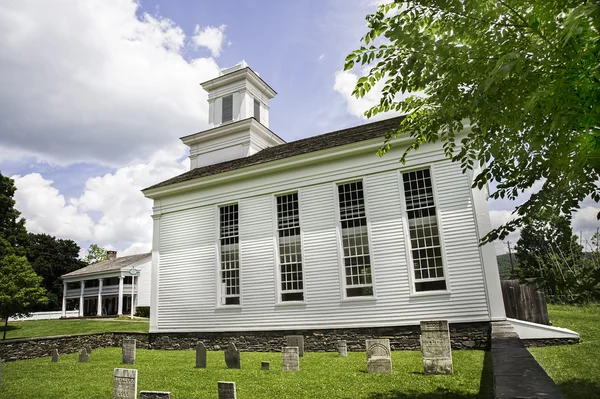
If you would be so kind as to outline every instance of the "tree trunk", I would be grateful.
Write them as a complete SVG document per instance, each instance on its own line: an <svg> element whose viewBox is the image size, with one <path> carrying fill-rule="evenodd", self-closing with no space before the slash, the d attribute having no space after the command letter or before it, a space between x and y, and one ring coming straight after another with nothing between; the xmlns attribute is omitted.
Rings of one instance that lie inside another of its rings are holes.
<svg viewBox="0 0 600 399"><path fill-rule="evenodd" d="M5 325L3 333L3 340L5 340L7 330L8 326L8 320L9 316L6 316L5 321Z"/></svg>

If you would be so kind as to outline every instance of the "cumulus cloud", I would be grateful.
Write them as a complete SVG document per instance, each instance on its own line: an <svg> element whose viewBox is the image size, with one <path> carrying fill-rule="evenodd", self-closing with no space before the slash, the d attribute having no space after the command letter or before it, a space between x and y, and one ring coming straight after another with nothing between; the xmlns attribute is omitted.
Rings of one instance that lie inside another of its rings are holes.
<svg viewBox="0 0 600 399"><path fill-rule="evenodd" d="M209 49L213 57L219 57L222 50L222 45L225 37L224 32L226 26L222 25L218 27L208 26L203 29L198 25L196 25L194 33L192 40L196 48L203 47ZM230 41L227 46L231 45Z"/></svg>
<svg viewBox="0 0 600 399"><path fill-rule="evenodd" d="M100 246L122 250L123 255L146 252L150 250L152 237L151 200L145 198L140 190L189 169L187 160L179 161L187 153L181 143L166 148L153 154L149 161L130 165L103 176L89 178L86 182L83 194L75 198L65 198L52 184L53 182L36 173L20 176L13 176L17 190L15 194L16 206L27 220L26 224L28 231L36 233L46 233L62 238L72 239L80 243L96 243ZM96 221L91 215L99 215Z"/></svg>
<svg viewBox="0 0 600 399"><path fill-rule="evenodd" d="M367 119L364 113L369 109L378 104L381 97L382 90L385 84L384 80L378 81L365 96L357 99L352 93L360 76L351 71L337 71L334 76L335 79L333 89L337 92L341 94L346 106L346 110L349 114L363 119ZM371 121L380 120L396 116L399 114L394 111L384 113L380 113L370 119ZM363 70L361 76L367 75L368 70Z"/></svg>
<svg viewBox="0 0 600 399"><path fill-rule="evenodd" d="M213 58L185 59L182 54L188 39L182 29L169 19L140 12L138 2L131 0L111 1L91 0L83 2L50 2L28 1L4 2L0 5L0 116L0 146L3 159L10 158L7 154L24 152L63 165L78 162L95 162L116 167L148 159L155 149L170 145L181 136L207 128L207 95L197 84L217 76L219 68Z"/></svg>

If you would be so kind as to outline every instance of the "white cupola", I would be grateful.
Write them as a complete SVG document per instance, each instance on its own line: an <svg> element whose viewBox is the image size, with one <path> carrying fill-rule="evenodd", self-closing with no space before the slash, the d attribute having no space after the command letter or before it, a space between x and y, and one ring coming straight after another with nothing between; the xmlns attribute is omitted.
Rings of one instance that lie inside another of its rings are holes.
<svg viewBox="0 0 600 399"><path fill-rule="evenodd" d="M276 92L249 67L244 61L232 67L221 70L218 77L200 85L208 92L209 112L209 129L180 139L190 147L191 169L249 156L265 148L281 144L285 142L269 129L269 100L275 96Z"/></svg>

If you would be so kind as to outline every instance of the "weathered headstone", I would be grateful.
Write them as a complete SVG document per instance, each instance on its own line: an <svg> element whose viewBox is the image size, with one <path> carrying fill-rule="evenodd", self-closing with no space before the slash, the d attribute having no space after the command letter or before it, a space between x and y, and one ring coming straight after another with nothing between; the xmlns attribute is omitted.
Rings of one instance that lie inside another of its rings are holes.
<svg viewBox="0 0 600 399"><path fill-rule="evenodd" d="M270 369L270 362L268 361L262 361L261 364L261 370L265 371L269 371Z"/></svg>
<svg viewBox="0 0 600 399"><path fill-rule="evenodd" d="M59 356L58 349L54 349L52 352L51 359L52 357L52 362L58 362L59 360Z"/></svg>
<svg viewBox="0 0 600 399"><path fill-rule="evenodd" d="M300 371L299 358L299 347L282 347L282 371Z"/></svg>
<svg viewBox="0 0 600 399"><path fill-rule="evenodd" d="M78 359L78 362L83 362L87 363L88 361L88 354L85 348L80 351Z"/></svg>
<svg viewBox="0 0 600 399"><path fill-rule="evenodd" d="M302 335L290 335L285 337L286 339L286 346L289 347L298 347L298 352L300 357L303 357L304 353L304 336Z"/></svg>
<svg viewBox="0 0 600 399"><path fill-rule="evenodd" d="M150 391L140 391L139 399L171 399L171 394L170 392Z"/></svg>
<svg viewBox="0 0 600 399"><path fill-rule="evenodd" d="M196 368L206 368L206 358L207 354L206 352L206 348L203 342L199 342L196 348Z"/></svg>
<svg viewBox="0 0 600 399"><path fill-rule="evenodd" d="M421 321L421 335L420 339L424 365L424 374L453 374L451 345L448 322L444 321Z"/></svg>
<svg viewBox="0 0 600 399"><path fill-rule="evenodd" d="M113 399L136 399L137 393L137 385L138 371L134 369L115 368L113 376Z"/></svg>
<svg viewBox="0 0 600 399"><path fill-rule="evenodd" d="M391 353L389 339L372 339L366 341L367 368L369 373L391 373L392 371Z"/></svg>
<svg viewBox="0 0 600 399"><path fill-rule="evenodd" d="M345 340L338 340L336 346L338 353L339 356L342 357L346 357L348 356L347 351L347 344Z"/></svg>
<svg viewBox="0 0 600 399"><path fill-rule="evenodd" d="M240 353L233 342L231 342L227 348L224 353L225 355L225 361L228 368L235 369L239 369L241 368L240 361Z"/></svg>
<svg viewBox="0 0 600 399"><path fill-rule="evenodd" d="M236 399L236 386L235 382L225 382L219 381L218 384L218 398L221 399Z"/></svg>
<svg viewBox="0 0 600 399"><path fill-rule="evenodd" d="M89 354L87 355L92 354L92 349L91 345L88 344L83 347L85 348L87 353Z"/></svg>
<svg viewBox="0 0 600 399"><path fill-rule="evenodd" d="M135 364L136 354L136 339L123 339L122 344L122 364Z"/></svg>
<svg viewBox="0 0 600 399"><path fill-rule="evenodd" d="M1 358L0 361L0 391L2 391L2 380L3 364L4 362Z"/></svg>

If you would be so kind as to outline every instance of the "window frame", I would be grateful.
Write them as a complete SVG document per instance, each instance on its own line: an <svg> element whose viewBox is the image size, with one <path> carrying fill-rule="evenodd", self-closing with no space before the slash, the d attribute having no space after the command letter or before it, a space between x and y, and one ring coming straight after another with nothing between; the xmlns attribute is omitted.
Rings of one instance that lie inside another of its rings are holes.
<svg viewBox="0 0 600 399"><path fill-rule="evenodd" d="M275 296L275 306L304 306L307 302L306 273L305 261L304 238L301 207L302 199L301 189L273 193L272 196L273 232L274 254ZM281 288L280 253L278 235L278 230L277 197L288 195L295 193L298 195L298 211L300 234L300 243L301 247L300 251L302 262L302 272L303 300L283 301L282 298L283 291Z"/></svg>
<svg viewBox="0 0 600 399"><path fill-rule="evenodd" d="M228 94L221 97L221 124L229 123L234 121L234 97L233 93L229 94ZM226 98L231 98L231 119L225 120L224 117L224 99Z"/></svg>
<svg viewBox="0 0 600 399"><path fill-rule="evenodd" d="M259 122L261 122L261 118L260 120L261 114L261 102L259 98L258 97L254 97L253 100L253 117ZM256 107L258 103L258 118L256 117L257 115Z"/></svg>
<svg viewBox="0 0 600 399"><path fill-rule="evenodd" d="M243 295L242 284L243 278L242 273L241 228L240 230L241 220L241 208L239 200L215 205L216 212L215 213L215 227L216 237L215 241L216 263L215 273L216 281L216 309L241 309L243 302ZM221 274L221 246L220 239L221 241L220 232L220 208L235 205L238 205L238 260L239 290L239 304L226 304L222 303Z"/></svg>
<svg viewBox="0 0 600 399"><path fill-rule="evenodd" d="M401 208L403 235L405 243L406 259L409 281L409 297L434 296L447 295L451 293L450 279L448 273L448 263L446 255L445 242L442 223L441 224L439 202L436 180L435 164L429 163L403 169L397 171L397 179L399 188L402 210ZM409 173L425 169L429 169L434 203L436 210L436 219L440 243L440 247L444 277L447 286L444 290L416 291L416 285L417 281L415 277L414 262L412 254L412 246L410 236L410 231L404 186L403 173Z"/></svg>
<svg viewBox="0 0 600 399"><path fill-rule="evenodd" d="M341 294L341 302L354 302L377 301L376 278L374 258L372 243L372 234L368 202L367 197L367 185L364 177L350 179L333 182L332 188L333 194L335 218L336 218L336 234L338 253L338 263ZM338 186L357 182L361 182L363 187L363 196L368 240L368 244L371 270L371 283L372 295L366 296L347 296L347 288L352 286L346 285L346 270L344 258L343 235L342 230Z"/></svg>

